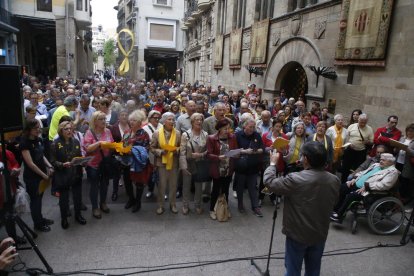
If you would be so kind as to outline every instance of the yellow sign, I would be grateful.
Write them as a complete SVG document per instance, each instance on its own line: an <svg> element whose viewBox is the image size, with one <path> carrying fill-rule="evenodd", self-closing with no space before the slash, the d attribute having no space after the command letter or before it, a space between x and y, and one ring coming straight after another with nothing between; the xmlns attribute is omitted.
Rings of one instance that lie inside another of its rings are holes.
<svg viewBox="0 0 414 276"><path fill-rule="evenodd" d="M134 44L135 46L134 36L132 32L128 29L122 29L118 34L117 41L118 47L123 55L124 55L124 59L119 68L118 67L118 72L121 76L129 71L129 56L133 50ZM131 37L131 45L129 50L128 48L128 51L125 50L121 43L120 36L121 32L122 34L123 32L127 34Z"/></svg>

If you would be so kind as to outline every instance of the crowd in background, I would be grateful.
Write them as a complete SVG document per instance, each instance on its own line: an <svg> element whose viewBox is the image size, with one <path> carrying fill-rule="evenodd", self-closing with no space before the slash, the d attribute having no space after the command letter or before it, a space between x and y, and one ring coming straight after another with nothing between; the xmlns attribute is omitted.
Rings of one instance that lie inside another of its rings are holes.
<svg viewBox="0 0 414 276"><path fill-rule="evenodd" d="M381 152L389 152L396 156L396 167L400 172L400 197L406 201L412 199L414 176L412 157L414 130L414 123L407 126L402 131L397 128L398 117L391 114L384 126L374 130L368 123L368 115L358 109L352 110L349 122L340 114L329 114L328 109L317 102L306 101L304 95L294 98L288 98L289 91L282 90L270 101L262 98L262 90L251 84L236 91L229 90L220 85L216 88L200 85L182 84L168 79L162 82L119 79L102 80L95 77L75 81L65 78L39 82L35 77L25 76L22 81L22 91L24 99L25 124L22 135L9 140L8 148L20 164L24 162L23 181L29 194L32 219L36 230L48 232L53 221L42 216L42 199L44 191L38 190L43 180L52 180L52 194L58 196L61 215L61 226L65 229L69 227L68 217L72 214L69 207L69 195L73 196L75 220L82 225L87 223L81 212L87 210L86 203L92 206L92 216L97 219L110 212L107 201L117 201L119 188L124 186L128 199L124 207L138 213L143 198L157 197L156 215L164 214L166 201L171 212L175 214L180 210L185 216L191 211L202 215L204 202L209 202L209 215L214 221L217 217L214 208L220 195L224 195L228 201L230 186L238 203L238 212L246 213L243 194L247 188L250 201L250 210L258 217L262 216L261 208L267 194L263 192L263 172L269 164L269 152L273 150L273 143L278 137L289 141L287 146L279 150L283 157L276 165L279 176L303 170L301 162L303 145L310 141L317 141L324 145L328 154L325 169L333 174L340 173L343 183L352 178L366 161L379 162ZM105 142L119 142L132 148L130 153L120 154L105 147ZM92 156L85 166L74 165L73 159L80 156ZM390 138L406 144L410 151L398 150L390 142ZM89 185L89 202L82 202L82 186ZM270 194L270 203L276 206L282 201L276 194ZM181 197L183 203L177 208L176 199ZM111 183L112 193L108 200L108 188ZM81 183L85 171L88 182Z"/></svg>

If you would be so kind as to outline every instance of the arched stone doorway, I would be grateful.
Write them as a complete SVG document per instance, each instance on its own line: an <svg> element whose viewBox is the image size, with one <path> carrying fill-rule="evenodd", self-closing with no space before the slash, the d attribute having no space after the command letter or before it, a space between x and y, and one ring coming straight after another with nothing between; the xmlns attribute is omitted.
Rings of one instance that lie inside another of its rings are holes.
<svg viewBox="0 0 414 276"><path fill-rule="evenodd" d="M316 46L309 38L297 36L284 40L273 53L269 61L267 69L264 78L264 88L265 92L264 97L269 99L273 99L273 93L278 93L283 87L287 93L291 93L284 85L295 85L287 80L296 74L292 71L297 69L301 76L305 76L307 81L305 82L307 87L303 90L306 95L306 98L319 99L323 99L325 95L325 87L323 78L319 79L319 83L318 87L315 86L316 82L316 75L308 69L304 68L307 65L321 66L321 55Z"/></svg>
<svg viewBox="0 0 414 276"><path fill-rule="evenodd" d="M285 90L287 98L293 97L296 99L298 99L300 95L305 100L305 95L308 91L308 81L306 73L303 67L298 62L292 61L286 64L281 70L279 74L278 79L280 78L280 88Z"/></svg>

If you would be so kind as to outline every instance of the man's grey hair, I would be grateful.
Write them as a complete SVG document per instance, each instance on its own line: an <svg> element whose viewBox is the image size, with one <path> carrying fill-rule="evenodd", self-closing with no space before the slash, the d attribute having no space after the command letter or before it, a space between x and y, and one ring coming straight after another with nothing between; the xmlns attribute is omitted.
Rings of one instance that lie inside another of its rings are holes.
<svg viewBox="0 0 414 276"><path fill-rule="evenodd" d="M361 115L360 113L358 120L368 120L368 117L366 113L362 113Z"/></svg>
<svg viewBox="0 0 414 276"><path fill-rule="evenodd" d="M32 92L32 88L30 86L26 85L23 87L23 92L27 91Z"/></svg>
<svg viewBox="0 0 414 276"><path fill-rule="evenodd" d="M225 104L222 102L217 102L216 104L215 102L214 109L215 110L219 108L225 108Z"/></svg>
<svg viewBox="0 0 414 276"><path fill-rule="evenodd" d="M75 96L69 96L65 98L63 104L66 107L77 106L78 104L78 102Z"/></svg>
<svg viewBox="0 0 414 276"><path fill-rule="evenodd" d="M164 112L166 113L162 114L162 116L160 120L160 123L163 124L164 124L166 120L170 117L173 117L175 120L175 114L171 112Z"/></svg>
<svg viewBox="0 0 414 276"><path fill-rule="evenodd" d="M243 127L244 129L245 124L249 121L253 120L254 122L254 118L252 114L248 112L244 113L240 116L240 123L241 127Z"/></svg>
<svg viewBox="0 0 414 276"><path fill-rule="evenodd" d="M381 156L381 158L386 159L384 160L389 161L393 163L394 164L396 160L396 159L392 154L388 153L382 153Z"/></svg>

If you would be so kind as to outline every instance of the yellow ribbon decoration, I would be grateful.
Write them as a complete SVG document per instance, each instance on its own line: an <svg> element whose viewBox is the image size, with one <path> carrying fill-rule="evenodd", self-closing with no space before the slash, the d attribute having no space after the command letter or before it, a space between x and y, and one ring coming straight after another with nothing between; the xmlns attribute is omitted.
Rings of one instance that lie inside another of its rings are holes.
<svg viewBox="0 0 414 276"><path fill-rule="evenodd" d="M123 61L118 69L118 72L121 76L129 71L129 56L133 50L134 44L135 46L135 41L134 34L128 29L123 29L118 33L117 40L118 48L119 48L121 52L124 56L125 57ZM124 32L129 35L130 35L131 39L131 48L127 51L124 49L121 43L120 38L120 34L122 33Z"/></svg>

